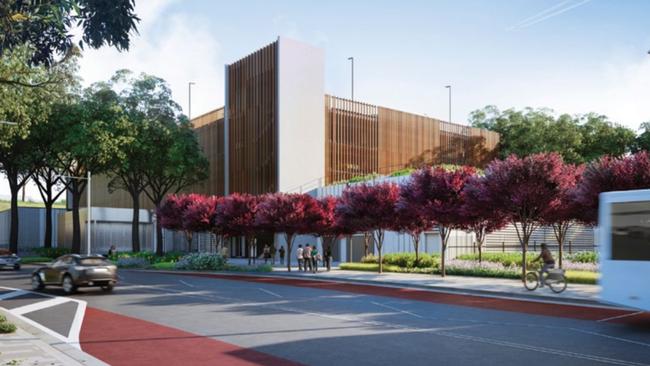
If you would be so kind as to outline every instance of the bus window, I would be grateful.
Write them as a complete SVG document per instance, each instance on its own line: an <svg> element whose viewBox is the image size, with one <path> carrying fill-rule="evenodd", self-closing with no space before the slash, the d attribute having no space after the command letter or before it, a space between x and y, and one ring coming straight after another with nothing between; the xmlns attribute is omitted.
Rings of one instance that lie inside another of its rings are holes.
<svg viewBox="0 0 650 366"><path fill-rule="evenodd" d="M650 201L645 201L641 202L619 202L611 204L611 250L612 260L621 260L650 261Z"/></svg>

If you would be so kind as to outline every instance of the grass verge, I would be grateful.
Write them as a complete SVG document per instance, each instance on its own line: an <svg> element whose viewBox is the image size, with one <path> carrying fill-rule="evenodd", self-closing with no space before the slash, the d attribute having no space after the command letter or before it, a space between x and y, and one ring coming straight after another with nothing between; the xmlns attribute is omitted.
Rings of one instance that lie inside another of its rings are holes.
<svg viewBox="0 0 650 366"><path fill-rule="evenodd" d="M21 257L21 264L26 264L47 262L51 262L52 258L47 257L35 256L28 256L26 257Z"/></svg>

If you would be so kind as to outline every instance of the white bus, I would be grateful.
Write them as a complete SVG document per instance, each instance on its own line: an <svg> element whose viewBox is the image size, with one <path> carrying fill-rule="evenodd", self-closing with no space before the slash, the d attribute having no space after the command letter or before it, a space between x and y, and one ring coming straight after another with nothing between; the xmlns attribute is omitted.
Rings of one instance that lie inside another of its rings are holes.
<svg viewBox="0 0 650 366"><path fill-rule="evenodd" d="M599 248L601 278L600 283L602 287L601 297L603 301L622 305L643 310L650 311L650 190L634 190L601 193L599 203Z"/></svg>

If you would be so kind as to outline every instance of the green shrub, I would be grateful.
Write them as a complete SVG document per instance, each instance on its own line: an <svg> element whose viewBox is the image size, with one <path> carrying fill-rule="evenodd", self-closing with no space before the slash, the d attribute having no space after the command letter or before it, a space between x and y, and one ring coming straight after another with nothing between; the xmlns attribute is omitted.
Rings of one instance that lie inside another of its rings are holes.
<svg viewBox="0 0 650 366"><path fill-rule="evenodd" d="M175 264L177 263L169 261L171 262L158 262L151 265L150 268L160 270L174 270L175 268Z"/></svg>
<svg viewBox="0 0 650 366"><path fill-rule="evenodd" d="M57 258L63 255L71 253L71 248L56 247L58 248L50 248L38 247L36 248L32 248L31 251L35 256L42 257L46 257L52 259Z"/></svg>
<svg viewBox="0 0 650 366"><path fill-rule="evenodd" d="M507 253L483 253L482 258L483 261L500 263L507 267L514 266L521 267L522 263L522 252L509 252ZM462 260L471 260L478 261L479 257L478 253L473 253L471 254L464 254L457 256L457 259ZM532 263L532 260L535 259L538 254L537 253L527 252L527 264L529 267Z"/></svg>
<svg viewBox="0 0 650 366"><path fill-rule="evenodd" d="M405 268L437 268L439 265L440 258L438 254L420 253L418 262L416 265L416 260L415 253L390 253L382 256L382 261L384 265L393 265ZM378 257L374 255L370 255L362 258L361 263L378 264Z"/></svg>
<svg viewBox="0 0 650 366"><path fill-rule="evenodd" d="M567 282L571 283L592 284L597 284L600 277L599 273L587 271L566 271L565 275L567 279Z"/></svg>
<svg viewBox="0 0 650 366"><path fill-rule="evenodd" d="M211 270L216 271L225 269L226 261L221 255L209 253L192 253L186 255L181 258L175 264L175 269L194 270Z"/></svg>
<svg viewBox="0 0 650 366"><path fill-rule="evenodd" d="M572 254L566 255L565 258L573 262L586 263L598 263L598 253L594 251L580 251L582 252L577 252Z"/></svg>
<svg viewBox="0 0 650 366"><path fill-rule="evenodd" d="M384 272L407 273L419 273L430 274L437 270L433 268L407 268L401 267L394 265L386 264L382 266ZM339 268L343 270L365 271L372 272L378 272L378 267L379 267L377 263L353 263L342 263Z"/></svg>
<svg viewBox="0 0 650 366"><path fill-rule="evenodd" d="M0 315L0 323L5 322L7 321L6 316L2 315Z"/></svg>
<svg viewBox="0 0 650 366"><path fill-rule="evenodd" d="M6 322L0 322L0 334L3 334L12 333L16 331L16 327L14 324Z"/></svg>
<svg viewBox="0 0 650 366"><path fill-rule="evenodd" d="M123 257L121 258L120 258L115 261L116 265L120 268L145 268L149 267L150 264L151 263L144 258L134 257Z"/></svg>
<svg viewBox="0 0 650 366"><path fill-rule="evenodd" d="M414 168L405 168L393 172L388 176L392 177L396 177L408 175L412 174L415 170Z"/></svg>

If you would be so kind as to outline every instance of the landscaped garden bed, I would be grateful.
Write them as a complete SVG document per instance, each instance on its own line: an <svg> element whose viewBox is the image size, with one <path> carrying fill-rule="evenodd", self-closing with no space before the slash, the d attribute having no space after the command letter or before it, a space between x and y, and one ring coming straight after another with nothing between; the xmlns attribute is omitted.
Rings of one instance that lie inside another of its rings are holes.
<svg viewBox="0 0 650 366"><path fill-rule="evenodd" d="M521 278L521 269L522 257L521 253L483 253L482 262L478 262L478 254L466 254L446 261L446 273L450 275L517 279ZM438 255L420 254L420 261L415 262L415 253L395 253L384 255L383 260L383 270L387 272L408 273L419 273L440 274L440 261ZM563 267L566 271L565 275L569 283L596 284L599 277L596 254L592 252L581 252L564 256ZM371 271L378 271L377 257L371 255L363 258L361 263L344 263L339 266L344 270ZM527 260L529 266L533 265L532 260L536 257L537 253L528 253Z"/></svg>
<svg viewBox="0 0 650 366"><path fill-rule="evenodd" d="M272 265L264 264L253 266L247 266L235 265L228 263L227 259L216 253L195 253L169 252L162 256L158 256L154 253L145 251L136 253L128 252L120 252L110 258L119 268L136 269L171 270L186 271L186 270L197 271L223 271L246 272L268 272L272 271Z"/></svg>

